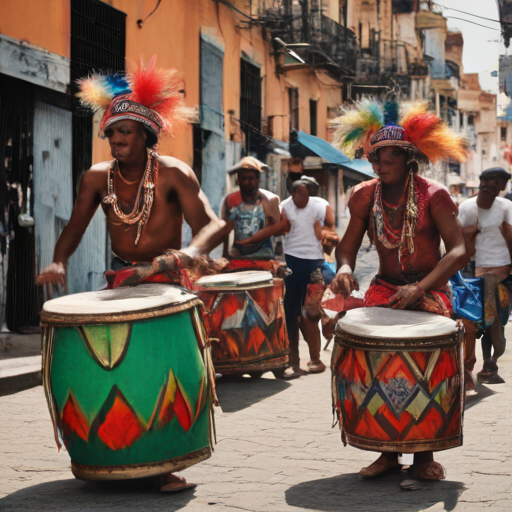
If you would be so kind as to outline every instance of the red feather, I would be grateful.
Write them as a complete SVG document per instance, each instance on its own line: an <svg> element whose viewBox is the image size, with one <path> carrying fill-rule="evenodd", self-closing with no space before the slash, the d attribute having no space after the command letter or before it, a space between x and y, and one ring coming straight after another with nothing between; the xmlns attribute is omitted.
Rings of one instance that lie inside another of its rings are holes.
<svg viewBox="0 0 512 512"><path fill-rule="evenodd" d="M132 91L131 99L136 102L156 112L161 118L163 130L172 135L174 124L182 122L195 122L197 115L195 109L187 107L184 100L184 83L175 69L160 69L156 67L156 54L145 67L142 63L130 74L130 83Z"/></svg>

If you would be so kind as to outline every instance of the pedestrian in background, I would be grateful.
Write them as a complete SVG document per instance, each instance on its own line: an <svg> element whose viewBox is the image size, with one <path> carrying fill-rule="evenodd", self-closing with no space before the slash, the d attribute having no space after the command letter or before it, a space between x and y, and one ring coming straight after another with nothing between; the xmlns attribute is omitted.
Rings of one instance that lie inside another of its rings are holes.
<svg viewBox="0 0 512 512"><path fill-rule="evenodd" d="M286 278L285 313L290 345L290 367L285 373L285 377L292 378L307 374L300 367L299 346L299 329L301 330L309 347L310 359L308 363L308 369L310 373L319 373L325 371L325 366L320 357L321 338L318 323L302 315L302 310L307 293L308 284L312 284L312 277L321 267L324 262L324 255L321 243L322 237L322 227L326 224L334 224L334 214L327 201L320 198L310 198L307 181L299 180L292 183L292 196L282 202L282 217L284 222L289 222L290 228L285 237L285 245L284 250L287 266L294 272Z"/></svg>
<svg viewBox="0 0 512 512"><path fill-rule="evenodd" d="M480 176L480 183L478 195L463 202L459 208L459 221L463 228L468 253L475 258L475 277L484 277L484 302L483 306L485 324L490 325L485 329L481 340L483 356L483 369L477 374L479 379L486 380L495 377L498 372L497 360L505 352L504 326L508 320L510 309L510 294L506 286L499 286L510 276L512 247L512 202L498 196L505 188L512 175L502 168L496 167L484 171ZM476 362L475 347L477 328L473 322L465 320L466 333L465 338L466 351L465 360L466 378L469 384L467 389L472 387L472 371Z"/></svg>

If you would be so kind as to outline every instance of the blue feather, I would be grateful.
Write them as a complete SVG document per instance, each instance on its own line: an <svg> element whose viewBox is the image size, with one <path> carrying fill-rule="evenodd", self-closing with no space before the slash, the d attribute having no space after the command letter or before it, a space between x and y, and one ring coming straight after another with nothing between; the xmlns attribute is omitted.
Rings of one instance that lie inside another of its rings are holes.
<svg viewBox="0 0 512 512"><path fill-rule="evenodd" d="M112 93L113 97L117 97L117 96L125 94L129 94L131 91L130 87L124 75L117 73L119 74L115 74L107 76L106 79L108 87Z"/></svg>
<svg viewBox="0 0 512 512"><path fill-rule="evenodd" d="M397 101L387 101L384 106L384 125L397 125L399 118L399 107Z"/></svg>

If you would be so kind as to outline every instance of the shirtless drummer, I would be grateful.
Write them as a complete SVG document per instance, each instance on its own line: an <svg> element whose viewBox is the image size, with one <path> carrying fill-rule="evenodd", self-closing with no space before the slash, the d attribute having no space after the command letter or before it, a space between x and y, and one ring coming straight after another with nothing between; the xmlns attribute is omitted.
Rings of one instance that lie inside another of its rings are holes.
<svg viewBox="0 0 512 512"><path fill-rule="evenodd" d="M446 287L449 278L469 261L461 228L457 220L457 208L444 188L418 175L422 165L449 157L462 161L465 156L465 142L448 129L436 116L420 108L405 115L399 126L396 118L384 126L383 119L390 119L385 115L376 116L379 106L367 100L360 103L359 110L339 119L338 138L340 146L346 149L348 145L362 146L378 178L361 184L355 188L349 204L351 216L346 233L336 251L338 271L332 286L332 290L347 297L358 287L353 274L357 256L364 234L368 231L370 239L376 246L379 258L379 272L365 295L364 307L376 306L429 312L450 317L452 313L450 295ZM426 480L440 480L445 478L445 468L433 460L433 451L415 453L413 471L414 477ZM359 472L362 477L374 477L399 467L397 453L383 453L374 463ZM441 238L446 246L446 255L441 260L439 248ZM372 121L363 134L359 128L366 121ZM358 137L353 134L354 127L358 128Z"/></svg>
<svg viewBox="0 0 512 512"><path fill-rule="evenodd" d="M222 241L226 233L225 224L215 216L191 168L176 158L158 155L154 150L162 131L171 132L178 122L188 121L191 113L184 105L181 83L173 70L156 69L153 61L147 69L141 68L129 75L128 82L118 76L96 76L82 81L80 97L85 104L95 109L106 108L99 133L108 139L114 160L96 164L83 175L77 200L70 220L57 241L53 261L38 277L37 283L41 285L65 285L67 261L77 248L86 229L99 206L103 208L118 268L137 262L150 262L144 272L144 276L189 263L194 256L207 253ZM170 473L162 476L161 491L177 491L195 487L183 478ZM189 247L180 253L183 216L191 227L194 237ZM161 78L162 90L147 91L151 78ZM152 101L142 105L140 98L152 97Z"/></svg>

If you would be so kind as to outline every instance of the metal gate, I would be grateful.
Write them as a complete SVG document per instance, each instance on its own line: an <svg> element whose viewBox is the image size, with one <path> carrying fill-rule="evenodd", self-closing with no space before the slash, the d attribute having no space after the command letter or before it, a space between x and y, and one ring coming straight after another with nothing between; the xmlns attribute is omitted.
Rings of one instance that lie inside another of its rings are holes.
<svg viewBox="0 0 512 512"><path fill-rule="evenodd" d="M2 228L0 235L2 264L0 279L0 290L2 305L0 312L0 323L6 322L10 331L20 331L26 328L38 325L41 300L39 292L35 285L35 243L33 226L30 225L33 218L33 143L33 110L35 87L29 83L0 74L0 153L2 173L0 177L0 189L1 202L0 221Z"/></svg>

